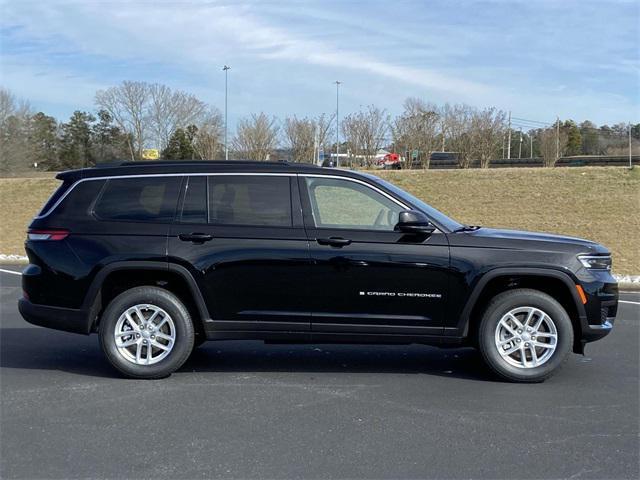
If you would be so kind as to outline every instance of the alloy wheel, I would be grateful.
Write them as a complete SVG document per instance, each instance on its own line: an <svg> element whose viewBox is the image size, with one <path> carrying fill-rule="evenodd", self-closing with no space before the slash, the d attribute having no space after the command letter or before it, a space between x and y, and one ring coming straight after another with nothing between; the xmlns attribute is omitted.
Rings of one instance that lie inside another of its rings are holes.
<svg viewBox="0 0 640 480"><path fill-rule="evenodd" d="M170 315L160 307L149 304L139 304L129 308L119 317L114 330L115 344L120 355L130 362L139 365L151 365L159 362L169 355L175 343L176 337L176 327Z"/></svg>
<svg viewBox="0 0 640 480"><path fill-rule="evenodd" d="M556 326L551 317L540 309L528 306L514 308L506 313L499 321L495 331L495 345L503 360L509 364L518 368L528 369L541 366L551 358L557 347L558 335Z"/></svg>

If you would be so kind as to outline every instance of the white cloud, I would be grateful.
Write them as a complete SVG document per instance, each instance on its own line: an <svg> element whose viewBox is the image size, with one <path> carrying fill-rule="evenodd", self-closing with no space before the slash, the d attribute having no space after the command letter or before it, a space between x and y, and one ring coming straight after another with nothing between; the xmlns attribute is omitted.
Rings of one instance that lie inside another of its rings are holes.
<svg viewBox="0 0 640 480"><path fill-rule="evenodd" d="M64 9L50 3L38 6L38 15L34 15L29 3L18 4L9 9L8 22L25 26L29 36L45 41L57 37L64 39L64 44L89 54L102 55L115 59L135 59L182 64L188 68L205 65L218 67L224 57L251 56L263 59L281 60L358 71L425 88L460 94L472 95L483 94L491 90L489 86L424 68L409 67L379 59L374 56L336 47L330 43L311 40L265 24L251 14L247 8L229 6L184 4L177 8L175 3L137 4L86 3L82 4L69 4ZM55 42L56 48L60 48L59 42Z"/></svg>
<svg viewBox="0 0 640 480"><path fill-rule="evenodd" d="M126 78L159 81L203 94L204 99L219 101L219 92L209 84L220 79L220 65L230 62L237 95L237 113L277 106L288 112L304 107L286 101L291 97L309 99L301 103L311 111L318 102L312 95L318 87L330 89L328 78L346 80L344 94L351 107L374 102L389 108L398 108L407 95L419 95L435 101L467 102L479 106L493 105L544 120L558 115L598 119L637 117L637 92L624 92L624 82L607 90L579 77L563 78L562 68L578 71L589 67L590 55L577 56L576 46L559 44L552 34L558 27L552 22L545 24L537 19L538 37L527 37L529 27L510 24L498 32L491 23L471 25L473 19L458 19L455 7L437 23L423 27L424 18L408 19L409 30L376 13L335 11L300 4L272 7L255 4L133 1L37 2L27 1L4 3L1 24L17 42L32 46L27 54L2 51L2 82L29 98L69 104L91 101L95 90ZM593 68L606 67L630 75L638 60L612 56L608 62L594 62ZM75 63L56 64L50 57L59 53L79 57ZM597 28L604 40L591 53L600 57L608 51L601 26ZM580 22L588 20L588 8L579 15ZM538 10L557 8L544 3ZM613 37L618 45L624 34ZM555 50L563 52L559 57L550 55ZM101 65L93 69L88 59ZM367 22L358 30L358 21ZM600 83L607 76L601 71ZM145 65L154 67L145 73ZM107 69L110 64L120 68ZM553 88L562 84L566 89Z"/></svg>

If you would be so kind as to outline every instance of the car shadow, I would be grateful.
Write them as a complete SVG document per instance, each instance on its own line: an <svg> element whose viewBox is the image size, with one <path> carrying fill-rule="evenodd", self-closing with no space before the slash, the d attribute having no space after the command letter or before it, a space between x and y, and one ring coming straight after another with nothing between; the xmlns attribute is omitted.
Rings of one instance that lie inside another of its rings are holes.
<svg viewBox="0 0 640 480"><path fill-rule="evenodd" d="M333 344L273 345L255 341L217 341L208 342L196 349L178 373L199 372L361 373L416 374L443 376L482 381L497 381L486 369L478 352L470 348L443 349L419 345L339 345ZM110 366L101 351L96 335L83 336L39 328L0 328L0 367L5 369L55 370L79 375L110 378L119 378L118 372Z"/></svg>

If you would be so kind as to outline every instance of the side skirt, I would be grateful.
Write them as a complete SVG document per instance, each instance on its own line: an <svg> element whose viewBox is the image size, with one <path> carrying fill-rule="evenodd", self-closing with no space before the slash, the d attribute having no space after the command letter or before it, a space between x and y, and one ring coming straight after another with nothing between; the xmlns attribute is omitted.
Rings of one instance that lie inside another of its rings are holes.
<svg viewBox="0 0 640 480"><path fill-rule="evenodd" d="M294 331L250 331L246 330L238 331L220 331L208 330L206 334L207 340L260 340L266 343L299 344L320 343L329 344L419 344L446 347L466 346L466 339L461 337L447 337L431 335L374 334L347 334L314 332L314 333Z"/></svg>

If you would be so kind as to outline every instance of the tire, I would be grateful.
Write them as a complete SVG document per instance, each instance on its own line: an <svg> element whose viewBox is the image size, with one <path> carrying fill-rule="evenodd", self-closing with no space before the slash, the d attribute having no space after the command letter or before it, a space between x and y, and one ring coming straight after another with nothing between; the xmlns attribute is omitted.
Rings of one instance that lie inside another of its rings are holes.
<svg viewBox="0 0 640 480"><path fill-rule="evenodd" d="M193 348L194 350L201 346L202 345L207 342L207 339L201 334L196 333L194 340Z"/></svg>
<svg viewBox="0 0 640 480"><path fill-rule="evenodd" d="M492 299L483 313L478 332L478 346L484 360L491 370L500 377L511 382L530 383L542 382L557 372L566 361L573 344L573 326L565 309L550 295L536 290L528 289L516 289L501 293ZM530 323L523 323L528 319Z"/></svg>
<svg viewBox="0 0 640 480"><path fill-rule="evenodd" d="M102 317L99 328L99 336L102 349L109 362L126 377L138 379L156 379L166 377L182 366L192 351L194 343L194 328L188 310L176 295L158 287L144 286L130 289L117 296L108 305Z"/></svg>

